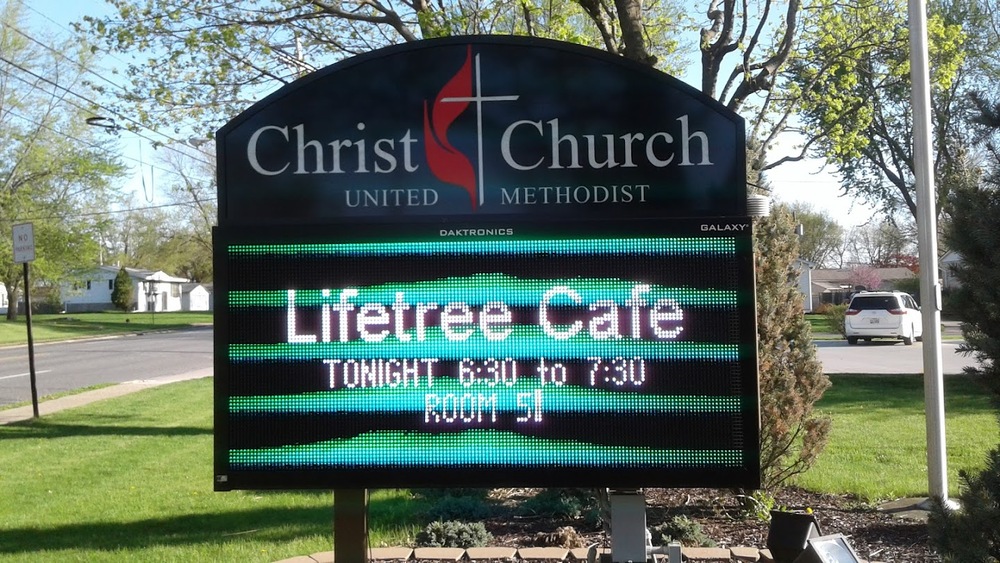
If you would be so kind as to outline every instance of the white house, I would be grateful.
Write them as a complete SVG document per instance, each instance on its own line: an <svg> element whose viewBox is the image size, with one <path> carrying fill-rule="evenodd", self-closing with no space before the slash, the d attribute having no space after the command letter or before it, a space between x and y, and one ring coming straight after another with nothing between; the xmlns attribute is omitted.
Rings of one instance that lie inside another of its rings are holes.
<svg viewBox="0 0 1000 563"><path fill-rule="evenodd" d="M6 314L8 310L9 302L9 295L5 284L0 283L0 314Z"/></svg>
<svg viewBox="0 0 1000 563"><path fill-rule="evenodd" d="M205 286L199 283L186 283L181 285L181 290L182 310L187 311L208 311L212 309L211 304L211 297L209 289Z"/></svg>
<svg viewBox="0 0 1000 563"><path fill-rule="evenodd" d="M133 298L130 310L138 312L151 311L184 311L182 304L183 285L189 283L187 279L171 276L161 271L125 268L133 287ZM96 269L81 273L74 282L63 284L62 291L64 310L69 312L101 311L114 309L111 297L120 267L114 266L101 266Z"/></svg>
<svg viewBox="0 0 1000 563"><path fill-rule="evenodd" d="M947 290L960 288L961 283L957 278L955 274L955 267L962 263L962 256L957 252L953 250L948 250L939 260L939 265L941 277L941 284L943 289Z"/></svg>

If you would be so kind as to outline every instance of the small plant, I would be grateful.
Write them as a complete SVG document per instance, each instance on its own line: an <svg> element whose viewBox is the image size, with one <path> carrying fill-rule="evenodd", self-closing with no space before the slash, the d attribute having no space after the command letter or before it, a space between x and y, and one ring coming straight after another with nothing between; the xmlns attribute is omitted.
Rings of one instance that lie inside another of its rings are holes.
<svg viewBox="0 0 1000 563"><path fill-rule="evenodd" d="M772 494L764 490L754 490L751 494L737 495L737 498L741 504L741 511L744 517L752 518L758 521L765 522L770 522L770 514L772 510L781 510L781 508L776 506L776 499Z"/></svg>
<svg viewBox="0 0 1000 563"><path fill-rule="evenodd" d="M432 500L433 504L426 513L429 519L442 521L460 519L476 520L490 518L495 512L495 508L480 496L455 496L445 495Z"/></svg>
<svg viewBox="0 0 1000 563"><path fill-rule="evenodd" d="M665 545L672 541L676 541L685 546L696 547L716 547L717 543L705 534L700 524L684 515L672 516L665 522L650 529L654 545Z"/></svg>
<svg viewBox="0 0 1000 563"><path fill-rule="evenodd" d="M436 521L429 524L416 536L417 545L421 547L456 547L466 549L472 547L484 547L492 541L492 535L487 531L482 523L467 523L451 520L453 521Z"/></svg>
<svg viewBox="0 0 1000 563"><path fill-rule="evenodd" d="M561 488L551 488L543 490L533 497L525 501L522 506L522 510L532 515L556 518L563 518L576 519L584 517L596 507L597 503L591 490L585 489Z"/></svg>
<svg viewBox="0 0 1000 563"><path fill-rule="evenodd" d="M831 330L837 332L846 338L846 334L844 325L845 315L848 306L844 303L839 305L829 305L825 310L824 315Z"/></svg>

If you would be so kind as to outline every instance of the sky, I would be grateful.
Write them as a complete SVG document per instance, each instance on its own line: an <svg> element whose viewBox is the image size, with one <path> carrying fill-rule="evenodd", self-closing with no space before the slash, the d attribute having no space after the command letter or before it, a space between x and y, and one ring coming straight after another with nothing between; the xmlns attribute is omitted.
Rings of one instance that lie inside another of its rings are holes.
<svg viewBox="0 0 1000 563"><path fill-rule="evenodd" d="M767 174L773 189L772 198L787 203L800 202L810 205L817 211L826 213L846 227L862 224L870 220L874 211L849 197L842 195L840 186L836 178L821 160L810 159L803 161L783 164ZM30 24L35 30L62 37L69 36L71 22L79 20L85 15L96 15L109 14L110 10L104 0L27 0L26 5ZM127 187L138 193L140 202L144 200L152 204L156 203L156 172L148 169L155 153L148 141L123 132L121 142L127 161L134 169L134 174ZM771 158L778 158L783 150L780 141ZM143 173L139 172L138 162L144 162ZM789 145L793 141L790 137L785 140ZM111 64L116 64L112 58Z"/></svg>

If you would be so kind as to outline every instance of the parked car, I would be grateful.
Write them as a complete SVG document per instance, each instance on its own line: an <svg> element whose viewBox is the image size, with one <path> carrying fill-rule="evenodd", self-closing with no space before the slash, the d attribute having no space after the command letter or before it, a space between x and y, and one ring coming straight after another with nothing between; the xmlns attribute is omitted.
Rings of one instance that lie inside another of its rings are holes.
<svg viewBox="0 0 1000 563"><path fill-rule="evenodd" d="M902 340L904 344L910 345L915 341L922 341L922 321L919 307L910 294L897 291L863 291L854 295L845 313L845 333L849 344L854 345L861 339L868 341L878 338Z"/></svg>

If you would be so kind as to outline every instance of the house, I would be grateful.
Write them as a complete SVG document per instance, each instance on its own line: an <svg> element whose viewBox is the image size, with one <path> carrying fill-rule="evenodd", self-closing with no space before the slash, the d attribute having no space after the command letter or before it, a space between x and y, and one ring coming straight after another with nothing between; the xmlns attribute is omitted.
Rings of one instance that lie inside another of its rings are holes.
<svg viewBox="0 0 1000 563"><path fill-rule="evenodd" d="M957 278L955 274L955 267L962 263L962 256L956 251L950 250L939 258L939 266L941 274L941 285L943 290L949 290L961 287L961 283Z"/></svg>
<svg viewBox="0 0 1000 563"><path fill-rule="evenodd" d="M129 310L137 312L152 311L182 311L182 286L191 280L172 276L160 271L129 268L124 268L132 284L132 304ZM111 310L115 308L111 297L120 266L101 266L93 270L81 273L72 283L65 283L62 287L62 299L65 312L82 312Z"/></svg>
<svg viewBox="0 0 1000 563"><path fill-rule="evenodd" d="M812 269L808 271L810 284L810 305L805 308L807 312L817 309L823 304L840 304L848 302L852 294L859 290L851 284L855 273L849 268L841 269ZM899 282L917 278L917 274L907 268L900 267L874 269L881 280L881 285L876 288L865 288L871 290L884 290L895 289Z"/></svg>
<svg viewBox="0 0 1000 563"><path fill-rule="evenodd" d="M181 306L183 311L207 311L212 310L211 295L211 291L210 286L206 286L199 283L185 283L181 285Z"/></svg>
<svg viewBox="0 0 1000 563"><path fill-rule="evenodd" d="M9 302L9 294L6 287L4 283L0 283L0 314L6 314L8 310Z"/></svg>

